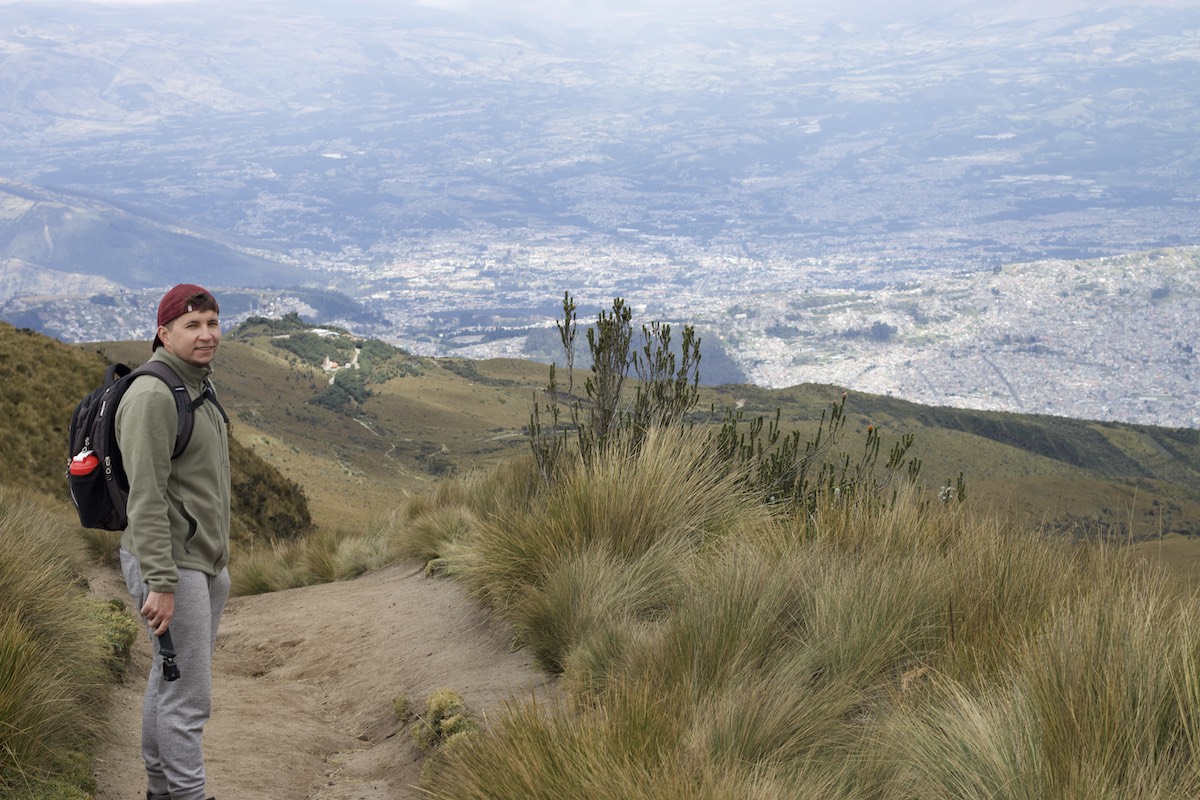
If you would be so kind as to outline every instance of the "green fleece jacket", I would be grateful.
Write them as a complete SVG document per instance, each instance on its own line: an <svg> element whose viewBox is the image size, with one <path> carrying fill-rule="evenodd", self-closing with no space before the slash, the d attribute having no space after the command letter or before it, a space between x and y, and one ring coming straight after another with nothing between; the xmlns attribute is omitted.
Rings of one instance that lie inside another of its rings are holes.
<svg viewBox="0 0 1200 800"><path fill-rule="evenodd" d="M185 451L172 461L178 415L170 389L156 376L139 376L128 388L116 412L117 439L130 487L127 508L129 523L121 538L121 545L138 559L143 579L152 591L174 593L178 580L177 568L195 569L214 576L228 563L230 522L230 467L226 424L214 403L204 402L195 410L193 434ZM193 366L159 348L150 359L168 363L185 383L192 398L198 397L212 368Z"/></svg>

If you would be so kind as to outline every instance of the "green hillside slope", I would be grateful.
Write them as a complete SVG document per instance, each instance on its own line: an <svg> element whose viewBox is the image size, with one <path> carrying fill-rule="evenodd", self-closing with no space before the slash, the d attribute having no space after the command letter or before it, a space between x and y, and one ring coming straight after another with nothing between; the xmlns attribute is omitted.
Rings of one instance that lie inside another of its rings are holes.
<svg viewBox="0 0 1200 800"><path fill-rule="evenodd" d="M846 410L860 431L873 424L883 432L885 440L910 432L916 437L910 454L923 459L922 478L933 486L963 473L975 501L1016 514L1048 528L1108 532L1141 538L1171 533L1200 534L1200 431L1128 425L1043 416L924 406L888 397L852 393ZM822 408L841 393L840 387L805 385L774 391L743 387L721 387L721 391L742 404L743 413L770 413L781 407L785 424L810 426Z"/></svg>
<svg viewBox="0 0 1200 800"><path fill-rule="evenodd" d="M533 393L545 385L548 370L543 365L512 360L470 361L419 358L378 342L358 341L341 331L318 332L294 318L290 323L248 324L226 334L214 379L233 421L233 438L304 489L317 522L360 528L391 514L407 494L423 492L444 476L498 463L529 446L525 434ZM1200 533L1200 431L924 406L891 398L851 393L846 441L858 443L869 424L881 431L886 445L906 432L916 435L911 454L923 460L922 479L933 488L963 473L974 503L1020 516L1024 521L1075 534L1100 532L1141 539ZM21 478L45 490L59 486L66 409L100 374L99 351L109 359L138 363L150 353L145 341L71 347L5 327L5 336L20 343L23 366L4 362L6 403L15 396L8 375L29 374L40 361L50 365L31 397L62 397L62 403L23 403L17 439L44 443L17 447ZM812 384L771 391L741 384L701 388L701 404L714 424L726 409L737 408L745 418L780 413L784 429L814 430L823 410L842 395L839 387ZM344 367L357 354L359 369L322 370L324 359ZM81 364L92 364L92 378L77 376ZM15 462L8 462L6 479L15 474Z"/></svg>
<svg viewBox="0 0 1200 800"><path fill-rule="evenodd" d="M101 382L107 360L93 349L68 346L36 333L0 323L0 437L6 444L7 457L0 460L0 484L58 498L65 513L71 513L65 477L69 420L78 401ZM233 539L245 543L257 538L291 538L308 531L313 526L306 499L298 484L283 477L278 470L243 445L235 436L230 447L234 489ZM138 363L150 353L144 342Z"/></svg>

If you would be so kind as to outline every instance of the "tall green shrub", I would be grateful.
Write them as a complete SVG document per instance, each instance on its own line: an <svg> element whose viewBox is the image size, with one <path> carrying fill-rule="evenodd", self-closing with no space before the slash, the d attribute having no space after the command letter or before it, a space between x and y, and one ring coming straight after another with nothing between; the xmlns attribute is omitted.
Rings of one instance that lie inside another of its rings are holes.
<svg viewBox="0 0 1200 800"><path fill-rule="evenodd" d="M625 441L636 445L652 428L680 424L698 401L700 342L692 326L684 326L680 356L673 352L671 326L656 321L641 327L642 347L635 351L632 311L621 298L615 298L610 311L600 310L596 324L586 330L592 372L584 383L586 402L573 397L574 344L576 337L576 306L568 291L563 298L563 320L557 323L567 367L570 428L577 436L578 456L588 464L611 446ZM529 429L530 443L541 474L551 481L567 452L568 430L563 418L556 365L551 364L547 389L534 396ZM625 386L632 369L640 379L629 398Z"/></svg>
<svg viewBox="0 0 1200 800"><path fill-rule="evenodd" d="M658 322L643 325L641 349L633 349L632 312L620 297L614 299L611 311L600 310L596 324L585 333L592 361L591 374L585 381L586 402L566 392L580 459L587 464L621 441L637 446L652 429L686 424L699 401L700 340L691 326L684 326L678 353L673 345L671 325ZM783 433L778 410L773 421L760 416L745 420L740 413L726 408L721 425L711 434L711 456L736 473L767 502L800 505L812 514L821 495L837 496L847 503L855 494L880 499L899 476L912 483L920 473L920 459L906 457L914 439L910 433L899 437L880 464L882 437L874 425L868 426L861 450L856 456L843 446L847 393L842 398L824 410L814 436L806 441L799 430ZM529 428L530 445L540 473L547 482L553 480L568 451L568 428L563 421L556 365L551 364L547 389L534 396ZM575 304L568 291L563 298L563 320L557 323L568 366L568 387L572 387L576 312ZM639 378L629 399L624 389L631 368ZM965 498L965 486L960 481L945 497Z"/></svg>
<svg viewBox="0 0 1200 800"><path fill-rule="evenodd" d="M745 481L769 503L787 503L802 507L811 514L816 511L822 497L835 498L846 504L861 496L865 502L882 497L899 474L910 483L918 477L921 466L919 458L905 459L914 439L913 434L905 434L893 444L880 472L879 459L882 439L875 425L868 426L861 450L857 456L843 449L847 395L844 391L841 398L823 411L813 438L804 439L799 429L785 435L780 426L780 411L768 422L762 415L745 421L739 413L728 410L720 427L712 437L714 456L741 473ZM960 480L960 498L966 494Z"/></svg>

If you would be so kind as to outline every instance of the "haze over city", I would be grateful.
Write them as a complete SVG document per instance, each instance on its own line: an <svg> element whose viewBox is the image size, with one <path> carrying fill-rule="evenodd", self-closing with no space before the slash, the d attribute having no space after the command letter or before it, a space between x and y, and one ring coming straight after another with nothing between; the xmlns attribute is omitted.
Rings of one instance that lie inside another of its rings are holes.
<svg viewBox="0 0 1200 800"><path fill-rule="evenodd" d="M1098 8L1081 3L495 3L430 0L418 3L64 3L4 2L0 22L0 317L71 341L144 336L155 292L181 279L203 280L226 290L230 318L291 311L431 355L552 357L546 335L564 291L572 291L587 315L624 296L645 320L697 325L710 358L708 380L779 386L818 380L925 402L1197 426L1194 409L1200 156L1200 3L1132 3ZM1046 390L1068 375L1071 392Z"/></svg>

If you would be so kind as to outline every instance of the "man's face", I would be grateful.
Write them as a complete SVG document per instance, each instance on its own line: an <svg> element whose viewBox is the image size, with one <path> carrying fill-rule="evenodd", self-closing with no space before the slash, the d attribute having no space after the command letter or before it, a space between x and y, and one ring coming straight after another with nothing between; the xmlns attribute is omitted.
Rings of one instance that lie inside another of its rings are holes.
<svg viewBox="0 0 1200 800"><path fill-rule="evenodd" d="M164 348L170 353L195 366L205 366L211 363L217 350L221 336L218 313L210 310L188 312L158 329L158 336Z"/></svg>

